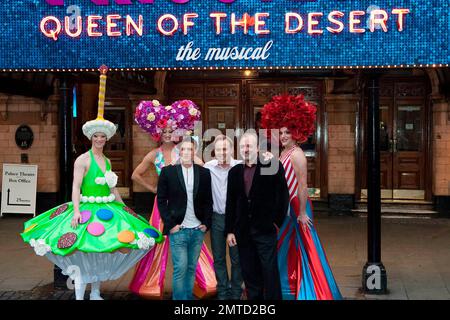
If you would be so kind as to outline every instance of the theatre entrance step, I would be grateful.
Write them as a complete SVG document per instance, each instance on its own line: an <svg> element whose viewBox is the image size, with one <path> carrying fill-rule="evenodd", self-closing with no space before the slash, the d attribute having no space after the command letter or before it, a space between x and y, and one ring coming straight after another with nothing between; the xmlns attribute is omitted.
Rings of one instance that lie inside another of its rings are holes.
<svg viewBox="0 0 450 320"><path fill-rule="evenodd" d="M402 200L383 200L382 205L381 212L383 216L388 217L394 217L398 216L403 217L432 217L437 216L438 213L434 209L433 203L425 201L414 201L410 200L406 201ZM361 201L356 203L356 208L352 210L353 214L363 216L367 215L367 201Z"/></svg>

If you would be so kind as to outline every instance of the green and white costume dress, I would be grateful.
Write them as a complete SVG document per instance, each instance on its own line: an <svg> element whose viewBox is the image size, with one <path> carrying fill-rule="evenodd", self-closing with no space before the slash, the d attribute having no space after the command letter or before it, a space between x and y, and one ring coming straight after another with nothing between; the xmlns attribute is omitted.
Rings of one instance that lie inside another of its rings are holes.
<svg viewBox="0 0 450 320"><path fill-rule="evenodd" d="M21 235L24 241L33 247L37 255L44 256L61 268L64 274L81 283L91 283L101 281L117 279L133 266L156 244L163 240L162 234L144 219L122 203L115 201L115 196L110 192L117 182L117 177L111 170L109 161L106 161L106 170L104 174L93 157L92 150L90 150L90 167L82 183L80 200L80 212L82 216L82 221L75 230L71 227L71 223L73 216L73 203L69 202L41 214L25 223L25 230Z"/></svg>

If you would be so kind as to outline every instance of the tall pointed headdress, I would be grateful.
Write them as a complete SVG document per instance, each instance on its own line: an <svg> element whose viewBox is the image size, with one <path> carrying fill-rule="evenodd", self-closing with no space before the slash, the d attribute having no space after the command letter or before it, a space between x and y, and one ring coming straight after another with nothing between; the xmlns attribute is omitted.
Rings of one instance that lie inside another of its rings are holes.
<svg viewBox="0 0 450 320"><path fill-rule="evenodd" d="M84 124L82 128L84 135L90 140L95 133L104 133L107 137L107 141L116 133L116 125L108 120L104 119L104 107L106 88L106 83L108 67L104 65L99 68L100 74L100 81L98 101L98 108L97 119L89 121Z"/></svg>

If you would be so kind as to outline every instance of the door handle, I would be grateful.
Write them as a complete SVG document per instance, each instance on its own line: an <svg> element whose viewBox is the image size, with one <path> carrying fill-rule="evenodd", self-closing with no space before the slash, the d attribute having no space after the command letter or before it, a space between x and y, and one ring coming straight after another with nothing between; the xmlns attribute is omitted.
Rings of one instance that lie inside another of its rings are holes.
<svg viewBox="0 0 450 320"><path fill-rule="evenodd" d="M389 139L389 151L392 152L397 152L397 139Z"/></svg>

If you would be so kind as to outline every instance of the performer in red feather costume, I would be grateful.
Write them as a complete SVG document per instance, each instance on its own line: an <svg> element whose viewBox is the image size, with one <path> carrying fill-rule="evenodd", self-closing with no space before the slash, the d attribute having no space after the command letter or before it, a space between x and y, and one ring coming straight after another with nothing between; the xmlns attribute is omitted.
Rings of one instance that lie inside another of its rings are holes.
<svg viewBox="0 0 450 320"><path fill-rule="evenodd" d="M343 299L335 280L313 223L313 213L312 204L307 192L307 160L299 144L306 141L314 132L316 117L316 106L312 103L305 101L303 94L295 96L286 94L273 97L271 101L262 108L262 127L266 129L280 129L280 141L282 148L280 159L284 167L290 196L290 206L287 215L278 235L278 263L281 280L283 299L290 300L324 300Z"/></svg>

